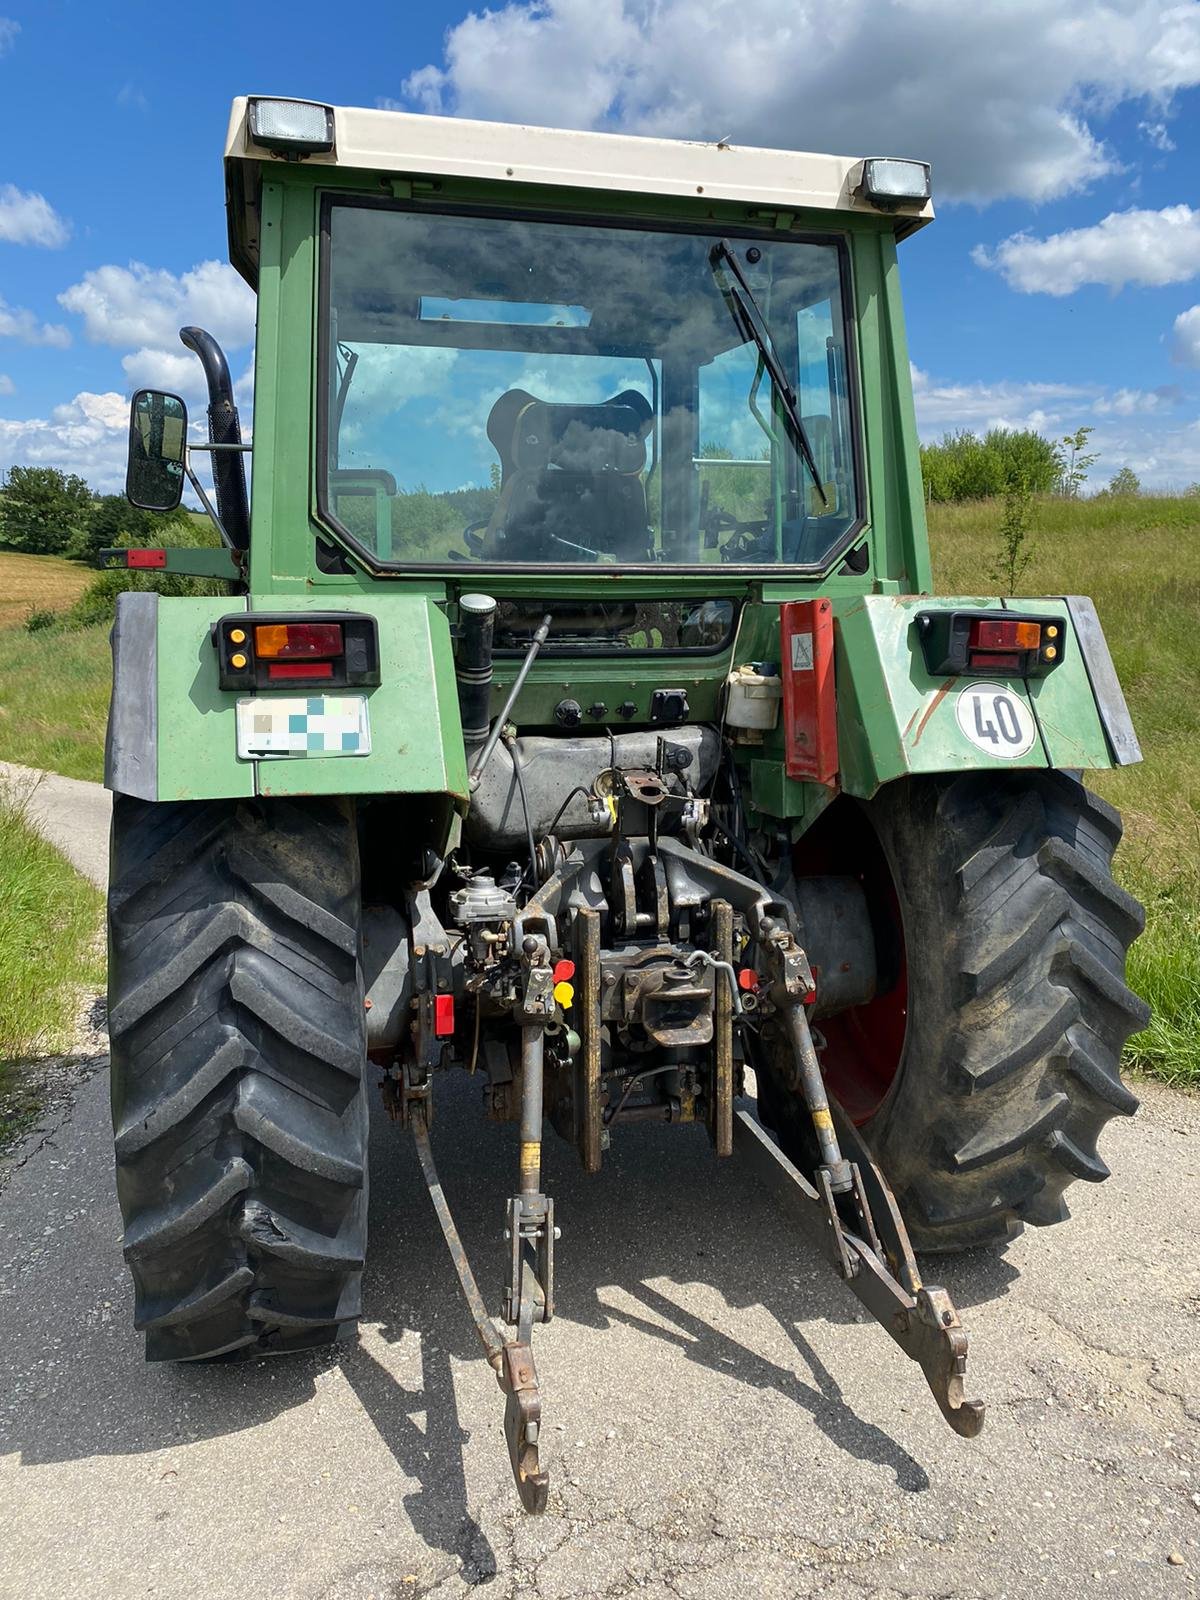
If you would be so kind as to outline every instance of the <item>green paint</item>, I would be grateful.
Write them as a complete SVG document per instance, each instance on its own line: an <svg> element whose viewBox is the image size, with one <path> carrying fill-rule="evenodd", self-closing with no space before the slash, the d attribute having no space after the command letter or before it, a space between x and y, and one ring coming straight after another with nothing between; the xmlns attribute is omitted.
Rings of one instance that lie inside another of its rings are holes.
<svg viewBox="0 0 1200 1600"><path fill-rule="evenodd" d="M1024 767L1066 766L1096 768L1111 766L1107 743L1096 710L1077 642L1072 638L1062 662L1044 679L1025 682L1019 678L994 680L1030 706L1040 734L1027 754L1014 759L989 754L963 734L956 717L957 698L971 678L935 678L928 675L914 628L918 611L967 607L1003 610L1000 600L975 597L866 596L857 601L835 600L835 666L838 694L841 779L845 791L866 798L884 783L907 774ZM1010 601L1022 610L1066 612L1061 601Z"/></svg>
<svg viewBox="0 0 1200 1600"><path fill-rule="evenodd" d="M209 629L220 617L245 610L246 600L232 597L164 598L158 605L157 663L158 725L158 799L202 799L251 796L255 792L252 765L239 762L236 755L235 694L218 688L217 660Z"/></svg>

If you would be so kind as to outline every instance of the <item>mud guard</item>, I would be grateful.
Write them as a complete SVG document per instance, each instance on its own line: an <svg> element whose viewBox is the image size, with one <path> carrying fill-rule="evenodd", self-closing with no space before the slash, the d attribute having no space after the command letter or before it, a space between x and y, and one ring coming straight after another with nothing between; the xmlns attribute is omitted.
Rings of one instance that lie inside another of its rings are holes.
<svg viewBox="0 0 1200 1600"><path fill-rule="evenodd" d="M119 595L112 639L114 675L105 770L106 787L147 800L188 800L310 794L424 794L449 796L459 808L466 808L467 782L449 626L442 611L425 595L390 591L382 604L352 593L338 598L339 608L373 614L378 621L382 682L364 691L371 731L370 754L347 757L240 759L237 748L237 691L220 689L212 629L219 618L248 608L246 597L170 597L130 592ZM254 596L254 610L298 613L328 607L328 599L288 594Z"/></svg>

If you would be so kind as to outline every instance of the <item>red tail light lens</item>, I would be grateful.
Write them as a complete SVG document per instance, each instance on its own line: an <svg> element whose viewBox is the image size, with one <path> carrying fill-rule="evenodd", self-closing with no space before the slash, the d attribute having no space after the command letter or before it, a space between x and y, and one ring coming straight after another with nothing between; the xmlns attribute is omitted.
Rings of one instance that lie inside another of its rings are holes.
<svg viewBox="0 0 1200 1600"><path fill-rule="evenodd" d="M344 649L342 625L337 623L298 623L257 625L254 629L255 652L259 658L328 658L342 655Z"/></svg>
<svg viewBox="0 0 1200 1600"><path fill-rule="evenodd" d="M1024 669L1024 659L1021 654L1014 652L1003 652L972 649L969 656L969 663L972 670L1007 676L1021 676Z"/></svg>
<svg viewBox="0 0 1200 1600"><path fill-rule="evenodd" d="M1041 640L1041 628L1039 624L1002 617L992 619L977 619L971 624L969 642L971 650L998 651L1038 650Z"/></svg>
<svg viewBox="0 0 1200 1600"><path fill-rule="evenodd" d="M333 663L328 661L297 661L293 662L270 662L267 667L268 681L301 679L307 681L322 679L331 679L333 675Z"/></svg>

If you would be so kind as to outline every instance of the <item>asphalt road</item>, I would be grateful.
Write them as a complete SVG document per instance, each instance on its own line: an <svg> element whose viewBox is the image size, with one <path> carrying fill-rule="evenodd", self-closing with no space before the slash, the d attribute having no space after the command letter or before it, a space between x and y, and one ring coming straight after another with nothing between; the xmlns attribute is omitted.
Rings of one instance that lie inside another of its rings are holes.
<svg viewBox="0 0 1200 1600"><path fill-rule="evenodd" d="M548 1143L548 1174L562 1227L556 1322L536 1334L553 1489L546 1517L523 1518L509 1485L498 1389L476 1350L411 1148L382 1117L374 1128L368 1318L356 1347L245 1366L145 1367L133 1329L111 1175L105 1074L96 1075L9 1164L0 1204L0 1333L7 1358L0 1390L0 1594L25 1597L260 1596L329 1600L481 1594L489 1599L645 1595L650 1600L769 1600L820 1594L830 1600L1194 1595L1200 1567L1200 1183L1200 1101L1148 1088L1140 1115L1111 1129L1104 1149L1115 1176L1098 1189L1078 1185L1072 1222L1020 1238L1002 1258L978 1253L936 1263L972 1334L971 1388L990 1404L983 1436L963 1442L944 1425L920 1378L734 1162L716 1165L699 1130L632 1127L598 1179L584 1180L566 1147ZM448 1078L433 1132L446 1186L485 1286L496 1287L503 1202L516 1170L512 1132L483 1123L474 1083ZM81 837L104 809L93 809L42 823Z"/></svg>

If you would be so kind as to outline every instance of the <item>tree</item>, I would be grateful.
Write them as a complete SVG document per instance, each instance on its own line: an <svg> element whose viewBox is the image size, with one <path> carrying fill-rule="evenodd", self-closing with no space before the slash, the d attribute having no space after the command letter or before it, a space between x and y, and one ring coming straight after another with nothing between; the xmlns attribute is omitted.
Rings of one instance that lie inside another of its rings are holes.
<svg viewBox="0 0 1200 1600"><path fill-rule="evenodd" d="M12 466L0 489L0 546L32 554L61 554L86 531L92 510L92 495L83 478L48 467Z"/></svg>
<svg viewBox="0 0 1200 1600"><path fill-rule="evenodd" d="M190 514L181 507L170 513L146 511L132 507L122 495L105 495L94 499L87 523L77 531L66 551L70 557L97 564L100 550L107 548L191 544L196 541L182 536L191 526Z"/></svg>
<svg viewBox="0 0 1200 1600"><path fill-rule="evenodd" d="M1005 592L1010 596L1015 594L1019 581L1034 557L1029 542L1029 520L1032 497L1027 483L1019 479L1010 485L1005 494L1003 514L1000 529L1000 549L990 574L1005 585Z"/></svg>
<svg viewBox="0 0 1200 1600"><path fill-rule="evenodd" d="M1124 466L1111 479L1106 492L1110 495L1117 497L1130 497L1139 495L1141 491L1141 486L1139 478L1131 468Z"/></svg>
<svg viewBox="0 0 1200 1600"><path fill-rule="evenodd" d="M1078 496L1081 486L1086 480L1088 470L1099 458L1099 452L1086 453L1088 438L1093 430L1092 426L1082 426L1072 435L1063 436L1061 442L1064 452L1060 482L1060 491L1064 497L1072 498Z"/></svg>

